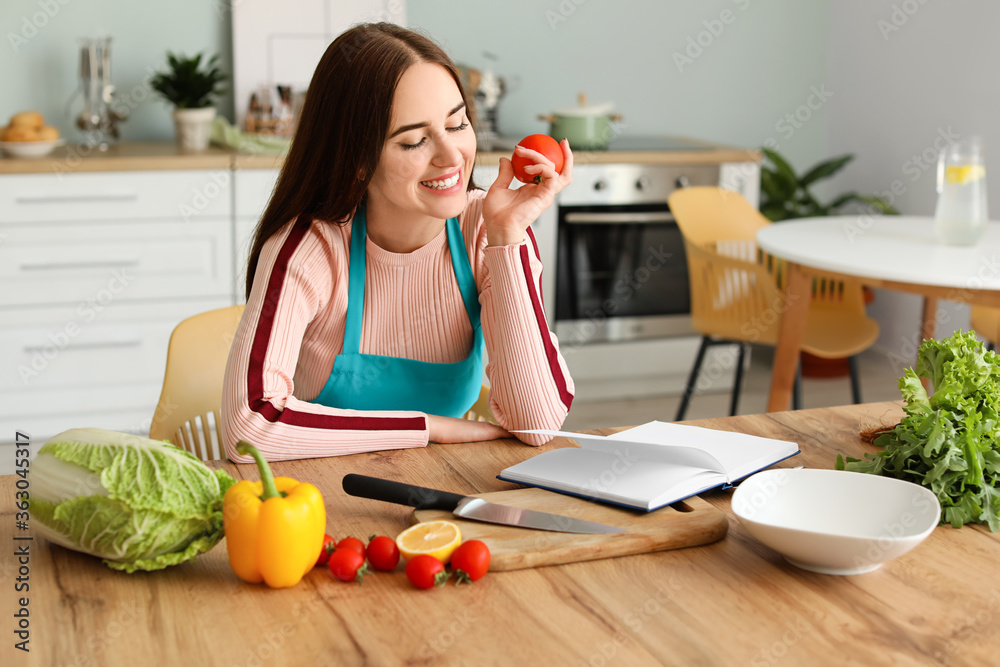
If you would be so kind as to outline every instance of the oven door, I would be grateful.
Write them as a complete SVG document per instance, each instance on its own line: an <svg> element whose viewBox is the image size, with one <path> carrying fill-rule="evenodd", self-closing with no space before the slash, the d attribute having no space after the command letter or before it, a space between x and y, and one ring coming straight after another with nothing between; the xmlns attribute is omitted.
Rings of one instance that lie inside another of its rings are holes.
<svg viewBox="0 0 1000 667"><path fill-rule="evenodd" d="M560 339L579 344L692 335L688 273L682 235L667 204L565 206L559 207L556 276L556 332Z"/></svg>

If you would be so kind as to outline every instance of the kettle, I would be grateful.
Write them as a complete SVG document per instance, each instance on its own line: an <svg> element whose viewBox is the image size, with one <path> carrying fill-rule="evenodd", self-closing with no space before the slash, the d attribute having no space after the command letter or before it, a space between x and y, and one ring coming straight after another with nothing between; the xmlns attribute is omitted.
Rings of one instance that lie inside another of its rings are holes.
<svg viewBox="0 0 1000 667"><path fill-rule="evenodd" d="M963 246L974 245L980 241L985 232L988 219L983 140L977 136L969 136L947 146L940 152L937 176L937 190L938 196L935 214L935 230L940 241L945 244Z"/></svg>

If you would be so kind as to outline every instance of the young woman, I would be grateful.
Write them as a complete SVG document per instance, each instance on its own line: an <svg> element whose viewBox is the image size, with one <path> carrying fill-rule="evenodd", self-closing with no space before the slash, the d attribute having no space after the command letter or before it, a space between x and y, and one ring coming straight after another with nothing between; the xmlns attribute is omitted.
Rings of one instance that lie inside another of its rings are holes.
<svg viewBox="0 0 1000 667"><path fill-rule="evenodd" d="M239 439L252 441L269 460L330 456L369 451L509 437L515 429L559 429L572 402L574 386L542 310L539 254L529 226L571 180L573 156L566 141L562 145L566 162L561 176L539 153L517 149L536 163L525 170L542 178L540 183L509 190L514 173L509 160L501 159L499 177L487 194L471 185L477 143L467 99L453 63L433 41L393 24L365 24L343 33L326 51L311 81L297 130L271 200L257 228L249 260L246 307L227 365L221 423L226 451L233 461L250 462L234 450ZM460 418L477 399L482 383L484 347L490 384L490 407L500 426ZM514 433L526 444L540 445L549 438Z"/></svg>

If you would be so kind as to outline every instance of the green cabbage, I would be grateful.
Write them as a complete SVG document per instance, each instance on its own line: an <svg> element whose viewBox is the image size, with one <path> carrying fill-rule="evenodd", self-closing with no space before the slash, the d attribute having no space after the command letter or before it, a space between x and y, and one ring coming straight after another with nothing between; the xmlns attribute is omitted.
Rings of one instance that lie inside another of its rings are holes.
<svg viewBox="0 0 1000 667"><path fill-rule="evenodd" d="M905 415L896 427L875 439L874 444L884 448L876 454L865 454L866 460L837 457L836 469L879 474L915 482L927 487L937 495L942 507L942 520L957 528L967 523L984 522L994 532L1000 529L1000 357L985 348L972 332L959 332L947 339L923 341L919 349L916 370L907 369L899 381ZM929 379L934 392L929 397L921 382L921 377Z"/></svg>
<svg viewBox="0 0 1000 667"><path fill-rule="evenodd" d="M225 471L209 469L201 460L171 444L129 434L93 428L71 429L49 439L31 463L29 506L35 532L56 544L102 558L109 567L129 572L160 569L190 560L212 548L223 536L222 502L226 489L235 482Z"/></svg>

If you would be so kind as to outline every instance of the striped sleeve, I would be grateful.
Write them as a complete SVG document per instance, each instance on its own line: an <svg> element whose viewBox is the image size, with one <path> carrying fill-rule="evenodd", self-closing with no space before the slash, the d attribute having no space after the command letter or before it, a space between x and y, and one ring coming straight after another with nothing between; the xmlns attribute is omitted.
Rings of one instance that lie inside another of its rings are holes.
<svg viewBox="0 0 1000 667"><path fill-rule="evenodd" d="M335 280L330 251L308 221L300 220L290 224L265 244L247 306L232 346L225 376L221 414L222 437L228 457L237 463L253 462L250 457L237 454L236 445L242 439L254 444L269 461L332 456L379 450L425 446L428 441L427 417L424 413L396 411L362 411L332 408L294 397L294 379L300 349L308 326L326 306ZM318 372L329 374L335 354L331 354Z"/></svg>
<svg viewBox="0 0 1000 667"><path fill-rule="evenodd" d="M509 430L540 429L556 430L560 428L571 406L574 394L574 384L560 351L557 337L549 328L543 307L541 285L542 264L534 236L529 227L525 240L517 245L486 247L485 225L480 224L478 248L481 265L479 279L482 326L488 354L486 373L491 385L490 408L500 425ZM546 436L516 433L517 438L528 444L538 446L551 439Z"/></svg>

